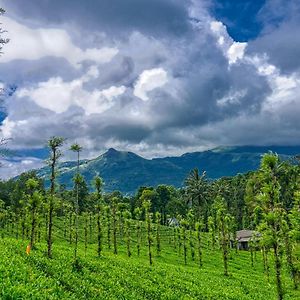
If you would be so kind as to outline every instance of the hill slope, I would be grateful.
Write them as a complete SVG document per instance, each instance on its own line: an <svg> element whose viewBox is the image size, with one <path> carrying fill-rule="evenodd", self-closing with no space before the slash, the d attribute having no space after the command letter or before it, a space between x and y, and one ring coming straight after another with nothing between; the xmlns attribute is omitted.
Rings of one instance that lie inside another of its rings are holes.
<svg viewBox="0 0 300 300"><path fill-rule="evenodd" d="M251 268L250 253L241 250L238 254L232 251L229 266L230 276L224 277L221 252L207 249L207 240L203 239L203 267L199 269L197 256L193 262L188 252L188 261L185 267L182 253L178 256L178 251L166 239L162 239L162 251L159 257L153 252L154 265L150 267L148 259L146 242L142 246L140 258L136 252L136 244L132 243L132 256L128 259L125 244L118 245L118 255L114 255L107 245L104 245L101 257L97 257L97 247L95 243L88 244L86 252L82 241L79 245L78 254L80 261L81 270L73 269L73 246L56 236L53 250L53 259L49 260L45 254L47 246L45 242L38 243L36 248L27 256L25 252L27 241L6 237L2 240L3 244L0 250L0 299L78 299L150 299L177 299L207 299L256 300L276 299L276 288L272 266L270 279L264 274L261 254L257 253L255 265ZM285 270L283 275L286 291L285 300L299 299L299 291L292 290L292 285ZM147 241L144 236L143 241Z"/></svg>
<svg viewBox="0 0 300 300"><path fill-rule="evenodd" d="M300 152L300 147L245 147L225 147L201 152L187 153L178 157L170 157L150 159L146 159L131 152L119 151L112 148L103 154L96 158L91 160L82 160L80 164L80 170L89 185L95 175L99 175L104 179L106 191L119 190L124 193L134 193L139 186L155 186L159 184L166 184L180 187L191 169L198 168L201 172L205 170L209 178L215 179L225 176L233 176L239 173L243 173L257 169L262 155L270 150L279 154L285 159L289 159ZM68 188L72 188L72 179L76 171L76 162L64 162L59 165L59 182L65 184ZM49 172L49 167L38 170L38 175L47 179Z"/></svg>

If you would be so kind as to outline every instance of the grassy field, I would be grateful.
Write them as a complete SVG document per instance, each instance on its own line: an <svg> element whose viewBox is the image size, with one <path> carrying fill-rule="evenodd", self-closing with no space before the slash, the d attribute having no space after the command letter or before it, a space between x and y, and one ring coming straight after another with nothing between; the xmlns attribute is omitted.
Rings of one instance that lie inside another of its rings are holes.
<svg viewBox="0 0 300 300"><path fill-rule="evenodd" d="M60 235L56 237L53 247L53 259L46 258L46 243L42 242L37 244L37 249L26 255L27 240L17 240L9 236L1 238L0 255L0 299L175 299L262 299L276 299L276 288L274 282L273 266L271 264L271 273L269 278L264 274L261 253L257 252L254 267L251 268L250 253L245 251L232 251L229 266L230 275L226 278L223 274L222 256L220 251L212 251L205 246L203 257L203 267L199 269L197 255L194 262L191 258L190 252L188 252L188 265L184 265L183 258L174 247L167 237L163 238L161 255L157 257L153 246L154 262L153 266L149 266L146 245L142 247L141 256L137 257L136 245L132 242L132 256L128 258L126 252L125 245L120 245L118 255L114 255L111 250L105 245L101 258L97 257L95 243L88 244L87 251L85 251L83 241L79 245L80 270L73 268L73 247L68 242L63 240ZM300 299L300 291L294 291L290 280L286 271L283 275L285 290L285 299ZM204 245L208 244L204 240Z"/></svg>

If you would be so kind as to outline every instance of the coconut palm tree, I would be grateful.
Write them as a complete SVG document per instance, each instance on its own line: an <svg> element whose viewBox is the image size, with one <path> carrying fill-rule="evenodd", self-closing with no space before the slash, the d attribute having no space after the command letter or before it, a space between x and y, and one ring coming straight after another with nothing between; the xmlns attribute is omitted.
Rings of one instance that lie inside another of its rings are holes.
<svg viewBox="0 0 300 300"><path fill-rule="evenodd" d="M202 214L204 218L204 222L207 223L207 208L209 192L209 183L206 177L206 173L205 171L200 175L198 169L193 169L188 176L185 181L186 191L186 195L188 204L195 208L196 216L198 220Z"/></svg>

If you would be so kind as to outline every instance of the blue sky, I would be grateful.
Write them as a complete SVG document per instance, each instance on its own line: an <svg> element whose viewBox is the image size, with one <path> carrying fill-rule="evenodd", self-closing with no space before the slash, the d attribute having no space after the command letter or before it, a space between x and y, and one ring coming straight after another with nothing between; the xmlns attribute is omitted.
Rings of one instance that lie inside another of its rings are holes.
<svg viewBox="0 0 300 300"><path fill-rule="evenodd" d="M264 0L216 0L212 5L211 12L215 17L217 19L225 24L228 32L231 37L236 41L242 42L246 42L257 37L260 33L263 27L262 20L259 19L259 13L263 8L267 2Z"/></svg>
<svg viewBox="0 0 300 300"><path fill-rule="evenodd" d="M24 170L43 165L46 154L45 145L48 138L54 135L67 137L66 150L72 142L77 141L84 147L83 156L87 158L95 157L110 147L132 151L146 157L177 155L187 152L204 150L221 145L294 145L299 143L300 83L300 38L298 31L300 24L300 3L296 0L234 0L151 0L85 0L26 0L26 7L23 0L0 0L0 6L6 9L6 14L1 17L1 23L11 41L3 49L3 54L0 58L0 88L4 88L2 105L0 134L9 140L9 147L16 152L13 158L3 162L2 177L12 176ZM72 154L65 150L64 159L73 159Z"/></svg>

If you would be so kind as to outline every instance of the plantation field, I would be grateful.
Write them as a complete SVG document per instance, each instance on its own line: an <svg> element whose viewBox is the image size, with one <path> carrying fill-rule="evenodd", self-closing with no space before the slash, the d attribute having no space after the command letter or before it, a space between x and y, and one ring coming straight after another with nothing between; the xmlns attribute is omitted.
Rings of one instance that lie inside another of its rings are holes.
<svg viewBox="0 0 300 300"><path fill-rule="evenodd" d="M156 255L155 246L153 250L154 262L150 267L144 238L140 257L137 256L134 240L131 245L132 256L128 258L125 245L119 237L118 254L114 255L112 250L105 244L101 257L97 257L96 244L92 241L85 247L82 239L80 240L78 254L80 267L74 268L73 261L73 246L63 239L61 233L54 239L53 250L53 259L48 259L46 255L46 242L37 243L36 249L31 251L30 255L25 254L28 240L16 239L7 235L2 236L0 251L0 299L175 299L262 299L276 299L276 287L274 281L273 266L271 261L271 271L269 279L264 275L261 253L257 251L254 266L251 267L250 253L245 251L239 251L236 255L235 250L231 250L229 265L229 277L224 276L221 252L210 250L204 238L203 267L199 268L197 254L193 262L189 251L187 265L184 265L183 257L174 246L172 240L166 236L162 238L162 249L160 257ZM285 288L285 294L284 299L300 299L300 291L293 290L292 285L286 271L283 277Z"/></svg>

